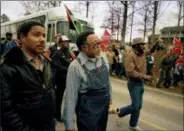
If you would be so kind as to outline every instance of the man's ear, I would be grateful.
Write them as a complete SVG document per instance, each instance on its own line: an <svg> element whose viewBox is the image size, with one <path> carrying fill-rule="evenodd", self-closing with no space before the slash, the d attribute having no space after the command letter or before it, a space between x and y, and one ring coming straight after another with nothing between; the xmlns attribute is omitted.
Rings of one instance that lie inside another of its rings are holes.
<svg viewBox="0 0 184 131"><path fill-rule="evenodd" d="M25 43L26 39L26 36L24 34L20 34L20 39L22 43Z"/></svg>

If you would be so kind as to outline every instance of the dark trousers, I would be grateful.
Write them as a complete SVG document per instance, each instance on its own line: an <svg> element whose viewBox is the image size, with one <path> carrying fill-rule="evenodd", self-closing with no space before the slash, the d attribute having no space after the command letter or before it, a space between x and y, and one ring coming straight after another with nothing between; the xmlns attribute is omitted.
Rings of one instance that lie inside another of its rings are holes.
<svg viewBox="0 0 184 131"><path fill-rule="evenodd" d="M122 63L117 63L116 66L116 75L120 77L121 75L122 77Z"/></svg>
<svg viewBox="0 0 184 131"><path fill-rule="evenodd" d="M57 84L56 83L56 88L55 92L56 96L56 114L55 115L56 119L60 120L61 118L61 107L63 98L64 92L66 88L66 81L62 80L60 81L63 83Z"/></svg>
<svg viewBox="0 0 184 131"><path fill-rule="evenodd" d="M118 64L114 63L112 65L112 73L116 71L117 65Z"/></svg>
<svg viewBox="0 0 184 131"><path fill-rule="evenodd" d="M172 82L172 76L171 72L172 74L172 69L168 69L170 70L166 70L165 74L166 72L166 75L165 80L163 84L165 88L169 88L171 86Z"/></svg>

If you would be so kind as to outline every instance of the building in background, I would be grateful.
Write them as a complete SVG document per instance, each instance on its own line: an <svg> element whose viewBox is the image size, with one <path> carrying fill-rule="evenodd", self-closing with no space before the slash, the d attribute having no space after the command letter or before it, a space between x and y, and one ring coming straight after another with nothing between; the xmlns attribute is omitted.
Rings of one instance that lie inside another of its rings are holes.
<svg viewBox="0 0 184 131"><path fill-rule="evenodd" d="M171 26L173 27L165 27L160 30L160 34L156 34L155 36L155 40L156 39L160 38L164 40L164 44L171 44L169 45L173 44L173 41L174 37L176 37L180 40L183 45L184 45L184 26L178 26L180 27L176 26ZM151 43L151 39L152 35L151 34L148 38L148 43Z"/></svg>
<svg viewBox="0 0 184 131"><path fill-rule="evenodd" d="M164 41L164 43L168 44L172 44L173 42L174 37L176 37L180 40L183 45L184 43L184 26L178 26L180 27L176 26L171 26L173 27L164 27L164 28L160 30L161 34L160 36Z"/></svg>

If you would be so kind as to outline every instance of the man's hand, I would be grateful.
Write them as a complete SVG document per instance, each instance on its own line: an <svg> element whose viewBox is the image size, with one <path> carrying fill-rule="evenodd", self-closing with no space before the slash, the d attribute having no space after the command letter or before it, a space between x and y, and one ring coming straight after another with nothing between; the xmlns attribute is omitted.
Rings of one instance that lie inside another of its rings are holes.
<svg viewBox="0 0 184 131"><path fill-rule="evenodd" d="M146 74L145 79L150 80L154 80L155 78L155 77L151 75L147 75Z"/></svg>
<svg viewBox="0 0 184 131"><path fill-rule="evenodd" d="M47 51L46 49L44 53L42 53L42 56L50 62L52 61L50 57L51 53L50 49L47 49Z"/></svg>
<svg viewBox="0 0 184 131"><path fill-rule="evenodd" d="M45 50L46 51L42 54L46 57L49 58L51 54L51 53L50 49L49 49Z"/></svg>

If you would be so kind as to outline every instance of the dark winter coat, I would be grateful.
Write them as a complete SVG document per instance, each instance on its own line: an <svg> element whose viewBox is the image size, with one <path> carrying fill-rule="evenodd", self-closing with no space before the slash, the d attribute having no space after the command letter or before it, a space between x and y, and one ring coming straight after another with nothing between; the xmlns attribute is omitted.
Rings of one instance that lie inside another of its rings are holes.
<svg viewBox="0 0 184 131"><path fill-rule="evenodd" d="M18 47L14 47L5 55L1 64L0 71L0 75L1 81L0 79L1 95L1 125L3 130L16 131L14 130L20 131L41 130L45 130L45 126L48 125L53 118L55 109L54 103L55 99L53 85L51 78L52 76L50 67L49 63L45 62L43 71L43 75L39 75L35 67L30 64L27 60L22 50Z"/></svg>

